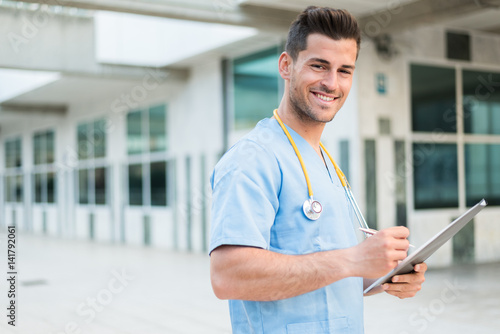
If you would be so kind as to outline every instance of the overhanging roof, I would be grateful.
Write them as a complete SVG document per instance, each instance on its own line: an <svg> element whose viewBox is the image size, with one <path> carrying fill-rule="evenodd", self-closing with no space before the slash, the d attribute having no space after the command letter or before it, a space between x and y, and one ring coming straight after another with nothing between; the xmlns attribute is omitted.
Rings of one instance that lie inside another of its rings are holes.
<svg viewBox="0 0 500 334"><path fill-rule="evenodd" d="M317 0L313 2L306 0L20 0L20 2L65 6L84 9L113 11L204 22L219 23L253 27L267 31L286 31L290 23L301 10L311 4L347 9L360 19L362 28L366 30L366 24L372 23L369 27L378 24L383 31L388 31L407 28L419 24L424 24L454 20L462 17L466 23L468 15L486 14L496 12L500 18L500 0L402 0L398 1L376 0L338 0L334 2L330 0ZM488 27L481 27L487 31L496 31L500 26L499 20L483 20L489 22ZM461 26L466 29L471 27Z"/></svg>
<svg viewBox="0 0 500 334"><path fill-rule="evenodd" d="M195 61L203 61L203 55L233 56L269 44L277 43L284 38L290 23L302 9L312 3L307 0L48 0L21 0L16 2L20 5L30 4L30 10L36 10L36 6L54 5L91 10L101 10L194 21L225 24L257 28L261 33L208 50L199 55L191 56L174 64L177 68L152 70L165 71L171 80L185 80L189 72L177 67L182 66L188 67ZM13 106L28 109L32 106L38 107L64 106L71 102L80 101L85 98L74 93L82 90L103 97L127 90L126 85L142 79L149 68L145 67L115 65L100 63L94 59L94 52L89 48L92 38L90 34L85 35L86 44L80 40L68 49L73 53L55 53L56 61L46 55L40 57L26 56L32 54L47 52L47 48L43 48L43 34L51 35L46 28L41 30L39 36L28 44L30 50L19 55L12 55L5 57L6 48L0 51L0 68L53 71L61 73L61 78L56 82L48 84L16 97L8 101L7 112ZM469 29L500 33L500 0L402 0L398 1L376 0L338 0L333 3L329 0L318 0L313 3L322 6L334 6L338 8L346 8L358 17L361 27L366 37L413 28L417 26L438 24L463 29ZM86 25L86 32L93 23L91 14L79 19L81 23L72 27L82 33L81 25ZM3 22L5 31L15 31L13 24L22 24L21 20L16 21L11 14L4 17L13 22ZM61 46L65 46L73 39L60 39ZM15 5L12 10L23 12L24 7ZM3 1L0 6L5 6L13 1ZM49 24L57 24L58 20L52 19ZM65 30L65 36L72 35L71 31ZM51 59L52 63L46 63L46 59ZM0 121L4 123L5 118L1 116Z"/></svg>

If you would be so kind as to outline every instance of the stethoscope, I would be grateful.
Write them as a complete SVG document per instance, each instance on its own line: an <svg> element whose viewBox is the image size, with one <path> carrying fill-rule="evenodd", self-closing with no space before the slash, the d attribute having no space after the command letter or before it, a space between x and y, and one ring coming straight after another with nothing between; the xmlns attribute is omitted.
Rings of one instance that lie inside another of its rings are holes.
<svg viewBox="0 0 500 334"><path fill-rule="evenodd" d="M287 137L297 156L304 174L308 190L309 198L304 201L303 208L304 215L309 219L313 221L319 219L323 210L321 203L313 198L313 193L306 167L299 151L294 141L279 116L276 109L273 114ZM350 186L345 176L323 144L320 141L320 146L327 155L335 169L336 173L340 180L342 185L345 190L348 200L353 208L353 209L361 228L368 229L369 228L354 197Z"/></svg>

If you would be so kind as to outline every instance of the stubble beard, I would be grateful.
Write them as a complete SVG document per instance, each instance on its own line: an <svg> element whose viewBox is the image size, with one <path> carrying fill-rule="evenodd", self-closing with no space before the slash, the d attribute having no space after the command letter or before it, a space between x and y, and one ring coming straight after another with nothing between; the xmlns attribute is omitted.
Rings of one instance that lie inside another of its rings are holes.
<svg viewBox="0 0 500 334"><path fill-rule="evenodd" d="M327 123L332 121L335 115L335 114L330 118L326 120L319 118L313 111L310 105L306 102L306 97L302 98L296 96L294 87L296 86L293 78L290 82L289 97L291 108L294 113L302 122L307 123ZM324 89L319 90L327 94L333 94L333 91L329 91ZM326 110L329 108L325 106L320 106L321 109Z"/></svg>

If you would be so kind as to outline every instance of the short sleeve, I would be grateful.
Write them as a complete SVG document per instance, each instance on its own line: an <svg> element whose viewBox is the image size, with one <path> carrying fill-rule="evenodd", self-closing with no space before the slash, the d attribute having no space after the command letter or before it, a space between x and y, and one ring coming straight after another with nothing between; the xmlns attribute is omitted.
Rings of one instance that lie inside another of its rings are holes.
<svg viewBox="0 0 500 334"><path fill-rule="evenodd" d="M216 248L222 245L232 245L251 246L268 249L270 241L270 233L279 205L278 199L281 183L281 174L279 165L274 155L258 144L250 140L244 140L233 147L221 160L216 166L211 179L213 194L212 199L210 253Z"/></svg>

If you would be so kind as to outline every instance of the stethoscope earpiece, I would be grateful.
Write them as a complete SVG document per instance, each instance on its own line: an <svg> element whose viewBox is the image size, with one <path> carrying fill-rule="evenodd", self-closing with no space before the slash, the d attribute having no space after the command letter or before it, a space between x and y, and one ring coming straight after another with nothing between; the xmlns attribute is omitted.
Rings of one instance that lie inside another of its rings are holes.
<svg viewBox="0 0 500 334"><path fill-rule="evenodd" d="M322 205L317 201L310 198L305 201L303 205L303 211L306 217L311 220L316 220L320 217L322 210Z"/></svg>

